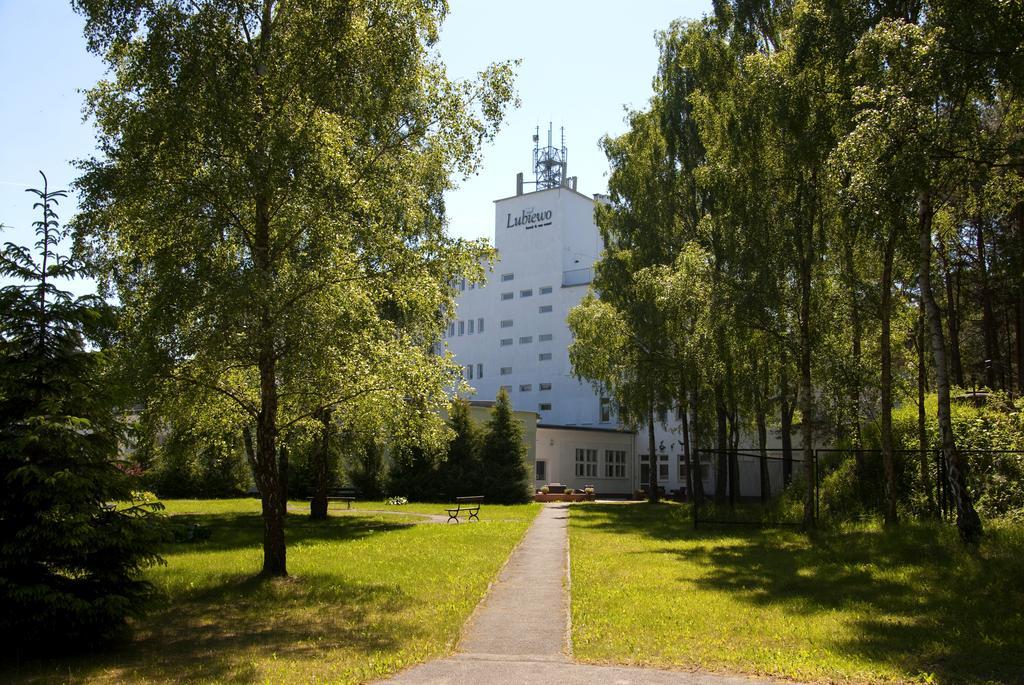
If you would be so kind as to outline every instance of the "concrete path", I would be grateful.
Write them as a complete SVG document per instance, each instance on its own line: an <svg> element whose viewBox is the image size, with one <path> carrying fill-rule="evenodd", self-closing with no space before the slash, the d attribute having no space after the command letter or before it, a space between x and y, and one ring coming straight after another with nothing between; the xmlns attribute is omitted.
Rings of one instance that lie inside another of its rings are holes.
<svg viewBox="0 0 1024 685"><path fill-rule="evenodd" d="M569 624L568 525L569 505L562 503L550 503L542 510L465 626L455 655L410 668L382 682L409 685L503 685L554 682L564 685L768 685L771 681L707 674L639 668L578 664L572 662Z"/></svg>

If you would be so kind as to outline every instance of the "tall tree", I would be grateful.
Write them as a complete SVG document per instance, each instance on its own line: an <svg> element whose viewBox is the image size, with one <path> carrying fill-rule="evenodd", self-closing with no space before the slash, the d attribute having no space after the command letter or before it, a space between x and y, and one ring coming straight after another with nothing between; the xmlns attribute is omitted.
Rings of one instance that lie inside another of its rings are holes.
<svg viewBox="0 0 1024 685"><path fill-rule="evenodd" d="M95 644L119 634L128 618L141 615L153 589L141 576L142 568L159 560L156 551L162 535L157 512L162 506L137 493L139 483L122 468L118 451L124 428L118 405L120 398L111 380L108 355L96 348L109 340L114 311L95 295L76 298L60 289L61 281L87 275L86 265L57 251L65 232L59 225L55 209L64 191L49 191L45 176L42 190L29 190L38 198L35 249L6 243L0 257L0 275L18 282L0 289L0 605L0 637L17 654L24 649L55 649Z"/></svg>
<svg viewBox="0 0 1024 685"><path fill-rule="evenodd" d="M80 234L101 264L104 284L124 305L123 339L141 380L215 392L233 403L263 502L265 575L286 575L283 431L322 412L371 397L376 409L400 427L407 415L423 426L445 401L444 388L455 380L456 366L429 350L445 323L437 312L454 311L452 281L479 275L486 248L445 236L443 195L457 174L476 170L481 142L492 137L512 96L510 64L490 66L473 82L452 82L432 49L448 6L429 0L216 3L187 0L75 0L85 19L89 48L108 64L112 75L88 93L88 110L97 125L99 156L82 162Z"/></svg>
<svg viewBox="0 0 1024 685"><path fill-rule="evenodd" d="M489 501L504 504L514 504L529 501L533 493L533 476L530 472L526 460L527 448L523 440L522 428L515 417L507 391L500 389L481 438L480 457L484 478L484 492Z"/></svg>

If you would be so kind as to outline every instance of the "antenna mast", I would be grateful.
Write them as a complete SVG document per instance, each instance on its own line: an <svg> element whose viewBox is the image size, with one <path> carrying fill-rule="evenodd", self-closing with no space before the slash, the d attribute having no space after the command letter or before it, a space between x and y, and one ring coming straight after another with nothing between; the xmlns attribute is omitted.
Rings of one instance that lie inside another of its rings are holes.
<svg viewBox="0 0 1024 685"><path fill-rule="evenodd" d="M540 144L539 125L533 137L534 146L533 159L536 189L540 190L560 187L567 184L567 149L565 145L564 127L561 128L561 148L555 148L552 141L553 131L550 121L547 137L547 146L542 148Z"/></svg>

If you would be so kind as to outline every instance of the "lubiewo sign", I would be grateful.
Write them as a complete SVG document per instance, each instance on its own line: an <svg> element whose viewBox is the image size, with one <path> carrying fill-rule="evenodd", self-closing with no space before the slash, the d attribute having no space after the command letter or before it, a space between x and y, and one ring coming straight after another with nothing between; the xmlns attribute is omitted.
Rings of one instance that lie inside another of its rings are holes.
<svg viewBox="0 0 1024 685"><path fill-rule="evenodd" d="M552 218L553 214L552 210L536 211L532 208L528 209L524 209L520 215L514 216L510 213L507 214L507 223L506 228L522 228L526 230L552 225Z"/></svg>

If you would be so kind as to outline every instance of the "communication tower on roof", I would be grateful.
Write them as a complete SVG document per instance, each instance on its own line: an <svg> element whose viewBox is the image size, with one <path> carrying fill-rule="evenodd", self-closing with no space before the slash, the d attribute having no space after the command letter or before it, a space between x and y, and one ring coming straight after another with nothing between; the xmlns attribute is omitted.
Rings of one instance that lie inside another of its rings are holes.
<svg viewBox="0 0 1024 685"><path fill-rule="evenodd" d="M567 176L567 150L565 143L564 127L561 128L561 148L556 148L553 143L553 127L549 121L549 129L547 135L547 146L541 147L539 125L533 137L534 146L533 155L533 163L535 178L534 184L536 191L562 187L566 187L575 190L577 183L577 178ZM522 172L517 177L517 195L522 195L524 186L531 182L524 182Z"/></svg>

